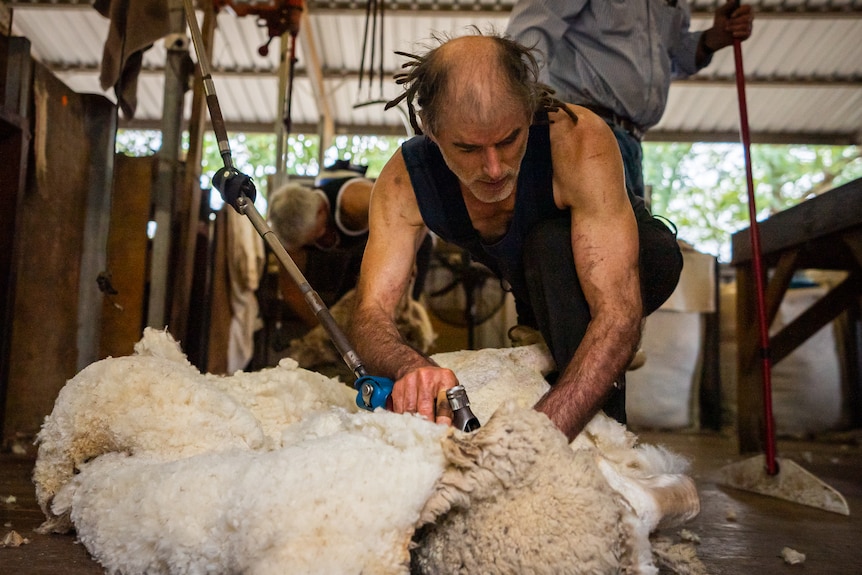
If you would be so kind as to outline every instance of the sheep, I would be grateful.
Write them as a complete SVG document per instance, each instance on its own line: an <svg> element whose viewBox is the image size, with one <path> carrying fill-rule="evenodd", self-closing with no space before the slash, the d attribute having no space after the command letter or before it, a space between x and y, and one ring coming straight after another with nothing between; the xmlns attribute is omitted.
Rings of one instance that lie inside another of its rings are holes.
<svg viewBox="0 0 862 575"><path fill-rule="evenodd" d="M301 337L291 340L285 355L296 360L300 367L343 379L349 379L354 376L344 362L331 342L330 337L322 325L317 325ZM396 328L407 343L422 353L427 353L437 337L427 311L423 304L405 294L402 298L396 311ZM337 324L343 327L348 324L353 309L355 298L355 289L349 291L328 310Z"/></svg>
<svg viewBox="0 0 862 575"><path fill-rule="evenodd" d="M643 450L634 436L604 415L597 416L570 446L548 418L529 407L547 386L541 374L551 366L543 346L435 355L435 362L453 369L469 390L475 413L482 413L483 428L468 434L409 415L357 410L354 391L337 380L298 368L292 359L260 372L221 377L197 373L168 334L147 328L134 357L107 359L89 366L67 383L37 439L40 448L33 480L46 520L40 530L62 532L74 526L82 543L109 572L140 573L242 572L247 573L367 573L516 572L524 566L537 573L656 573L647 535L663 518L682 523L697 512L698 500L690 479L680 474L683 461L666 452Z"/></svg>
<svg viewBox="0 0 862 575"><path fill-rule="evenodd" d="M515 348L449 352L433 356L440 365L453 369L468 388L473 411L486 425L466 440L457 436L445 444L450 462L426 511L413 560L414 573L530 572L535 573L599 572L655 573L649 534L655 529L684 523L699 513L699 500L693 481L681 473L689 466L685 459L661 447L637 444L637 437L619 423L600 412L570 445L545 416L528 410L513 421L501 418L501 404L530 408L550 387L542 376L554 370L554 362L544 342ZM504 425L520 426L504 432L498 428ZM465 539L463 533L475 534Z"/></svg>

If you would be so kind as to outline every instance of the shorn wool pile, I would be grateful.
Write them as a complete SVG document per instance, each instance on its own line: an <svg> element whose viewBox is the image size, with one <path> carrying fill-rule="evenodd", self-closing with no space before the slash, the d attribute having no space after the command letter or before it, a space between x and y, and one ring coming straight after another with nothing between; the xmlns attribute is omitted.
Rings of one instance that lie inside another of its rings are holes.
<svg viewBox="0 0 862 575"><path fill-rule="evenodd" d="M78 538L109 573L378 574L433 573L656 573L648 534L660 524L680 524L699 512L698 496L680 458L660 448L637 445L635 436L601 414L570 444L545 416L529 408L548 389L542 375L552 367L544 346L437 354L435 361L454 370L466 387L483 427L468 434L409 415L357 410L353 389L336 380L299 368L291 358L270 369L224 377L198 373L168 333L147 328L132 356L106 359L86 367L63 388L38 437L39 453L34 472L37 496L46 517L42 532L76 531Z"/></svg>

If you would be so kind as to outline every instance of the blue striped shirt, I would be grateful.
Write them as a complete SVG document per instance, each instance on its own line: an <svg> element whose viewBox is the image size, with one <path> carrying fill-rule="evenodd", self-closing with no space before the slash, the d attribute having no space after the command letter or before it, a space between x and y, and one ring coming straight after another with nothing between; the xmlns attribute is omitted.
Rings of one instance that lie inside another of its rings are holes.
<svg viewBox="0 0 862 575"><path fill-rule="evenodd" d="M658 123L665 109L671 80L691 75L710 62L709 57L698 67L695 62L698 43L702 32L690 32L690 10L685 0L518 0L512 11L506 32L508 36L527 46L535 46L540 53L536 54L542 66L539 79L553 87L562 100L573 103L601 106L628 118L645 129Z"/></svg>

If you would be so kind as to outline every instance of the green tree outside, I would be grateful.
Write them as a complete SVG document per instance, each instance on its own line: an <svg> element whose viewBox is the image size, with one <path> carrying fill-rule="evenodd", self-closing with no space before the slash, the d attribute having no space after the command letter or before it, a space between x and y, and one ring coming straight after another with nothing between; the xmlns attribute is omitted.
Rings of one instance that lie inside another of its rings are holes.
<svg viewBox="0 0 862 575"><path fill-rule="evenodd" d="M698 250L718 256L723 263L730 260L730 235L750 226L747 184L742 144L716 144L644 143L644 183L652 186L651 203L653 213L663 215L675 223L679 229L679 238L691 244ZM752 145L751 161L758 221L847 182L862 177L862 147L850 146Z"/></svg>
<svg viewBox="0 0 862 575"><path fill-rule="evenodd" d="M750 225L744 158L742 144L684 143L646 143L644 147L644 181L651 189L651 211L669 219L678 227L679 237L700 251L716 255L723 263L730 260L730 235ZM758 221L862 175L862 146L751 145L752 168ZM267 193L267 176L276 173L275 136L271 134L250 134L238 133L229 138L233 161L238 170L253 177L257 188L264 198ZM406 138L339 135L323 156L325 165L342 158L368 167L367 176L376 178L388 159ZM318 136L297 134L289 136L286 148L286 172L289 176L314 177L320 172ZM155 154L161 144L160 131L120 130L117 137L117 151L133 155ZM201 186L209 189L211 175L223 165L215 139L211 134L205 134ZM218 194L214 193L214 205L219 203ZM182 145L187 148L187 136Z"/></svg>

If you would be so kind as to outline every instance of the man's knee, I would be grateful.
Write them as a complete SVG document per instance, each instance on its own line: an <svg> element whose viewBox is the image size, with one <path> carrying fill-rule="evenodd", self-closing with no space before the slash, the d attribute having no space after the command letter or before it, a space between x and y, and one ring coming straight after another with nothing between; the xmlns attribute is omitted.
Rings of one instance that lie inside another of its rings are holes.
<svg viewBox="0 0 862 575"><path fill-rule="evenodd" d="M644 316L648 315L660 307L671 295L677 286L683 266L683 257L676 238L676 233L659 219L653 218L649 221L639 222L640 251L640 268Z"/></svg>

